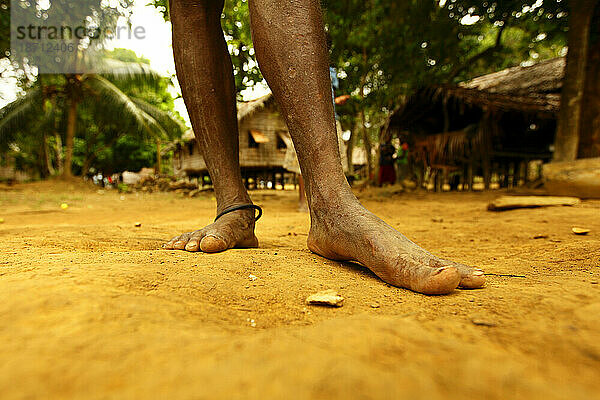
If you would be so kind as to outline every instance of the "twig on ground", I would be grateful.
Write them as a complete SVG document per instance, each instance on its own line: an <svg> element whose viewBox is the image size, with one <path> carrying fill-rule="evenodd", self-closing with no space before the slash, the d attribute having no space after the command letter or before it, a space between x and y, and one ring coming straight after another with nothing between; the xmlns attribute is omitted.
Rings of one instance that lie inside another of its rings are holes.
<svg viewBox="0 0 600 400"><path fill-rule="evenodd" d="M494 276L505 277L511 277L522 278L526 278L526 276L524 275L505 274L504 274L486 273L484 275Z"/></svg>

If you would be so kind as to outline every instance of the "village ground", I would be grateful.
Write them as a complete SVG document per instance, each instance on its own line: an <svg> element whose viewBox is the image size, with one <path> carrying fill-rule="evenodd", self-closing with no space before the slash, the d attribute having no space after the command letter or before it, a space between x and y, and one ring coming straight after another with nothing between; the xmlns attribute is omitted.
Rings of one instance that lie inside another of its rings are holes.
<svg viewBox="0 0 600 400"><path fill-rule="evenodd" d="M121 195L78 184L39 183L0 188L0 297L0 399L151 399L310 398L513 399L591 399L600 397L600 201L586 201L575 207L517 210L493 214L485 206L497 193L395 194L393 188L358 193L366 206L415 241L441 256L479 266L489 273L487 287L480 290L458 290L447 296L430 297L388 286L362 267L329 261L310 253L305 246L309 216L297 212L294 192L254 191L252 199L266 210L257 227L261 248L205 254L158 250L164 240L207 223L215 216L212 195L189 200L170 193ZM337 289L345 298L344 307L334 309L305 305L306 296L322 289ZM571 227L582 226L593 230L588 236L574 236Z"/></svg>

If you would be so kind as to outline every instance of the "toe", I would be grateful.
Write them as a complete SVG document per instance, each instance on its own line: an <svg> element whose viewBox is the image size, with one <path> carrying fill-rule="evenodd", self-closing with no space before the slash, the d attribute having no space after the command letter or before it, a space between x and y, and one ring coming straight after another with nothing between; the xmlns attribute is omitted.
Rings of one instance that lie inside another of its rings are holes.
<svg viewBox="0 0 600 400"><path fill-rule="evenodd" d="M228 249L228 243L224 239L217 237L213 235L206 235L200 242L200 248L203 252L210 253L220 252Z"/></svg>
<svg viewBox="0 0 600 400"><path fill-rule="evenodd" d="M178 250L184 250L190 238L191 233L185 233L176 238L172 245L173 249Z"/></svg>
<svg viewBox="0 0 600 400"><path fill-rule="evenodd" d="M485 284L485 277L483 271L472 267L472 271L465 275L462 275L459 286L466 289L474 289L483 287Z"/></svg>
<svg viewBox="0 0 600 400"><path fill-rule="evenodd" d="M173 244L173 249L178 250L184 250L186 245L187 245L187 240L183 239L180 239Z"/></svg>
<svg viewBox="0 0 600 400"><path fill-rule="evenodd" d="M460 276L460 280L459 287L467 289L474 289L483 287L485 284L485 277L483 271L477 268L473 267L463 264L446 260L437 259L432 264L432 266L443 267L455 267L458 271Z"/></svg>
<svg viewBox="0 0 600 400"><path fill-rule="evenodd" d="M436 270L417 287L416 291L425 294L435 295L442 294L448 294L457 288L461 279L458 270L454 267L441 267Z"/></svg>
<svg viewBox="0 0 600 400"><path fill-rule="evenodd" d="M162 248L165 249L169 250L173 250L174 247L173 246L175 242L179 239L179 236L177 236L171 239L167 242L162 245Z"/></svg>
<svg viewBox="0 0 600 400"><path fill-rule="evenodd" d="M191 252L196 252L200 250L200 244L203 237L204 236L202 232L198 231L192 234L187 243L185 247L185 250Z"/></svg>
<svg viewBox="0 0 600 400"><path fill-rule="evenodd" d="M200 247L200 241L197 239L193 238L189 240L185 246L185 250L187 251L194 252L198 251Z"/></svg>

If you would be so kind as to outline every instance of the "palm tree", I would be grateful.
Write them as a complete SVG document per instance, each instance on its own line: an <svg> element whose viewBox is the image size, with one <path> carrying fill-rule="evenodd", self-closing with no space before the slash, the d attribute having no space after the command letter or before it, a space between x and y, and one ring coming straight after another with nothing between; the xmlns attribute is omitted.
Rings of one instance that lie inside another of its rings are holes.
<svg viewBox="0 0 600 400"><path fill-rule="evenodd" d="M77 128L78 106L89 99L93 104L94 120L101 122L119 124L121 132L135 132L146 138L152 138L158 141L178 137L185 131L185 127L168 113L140 99L127 96L117 85L124 87L136 86L140 87L157 88L161 77L146 65L139 63L126 63L110 59L108 72L100 74L70 74L47 76L40 76L37 82L20 98L0 109L0 144L8 144L15 141L17 135L27 131L27 125L34 119L55 119L59 111L66 116L66 127L63 178L72 177L74 139ZM42 153L47 155L46 132L32 132L44 141ZM56 84L57 79L62 83Z"/></svg>

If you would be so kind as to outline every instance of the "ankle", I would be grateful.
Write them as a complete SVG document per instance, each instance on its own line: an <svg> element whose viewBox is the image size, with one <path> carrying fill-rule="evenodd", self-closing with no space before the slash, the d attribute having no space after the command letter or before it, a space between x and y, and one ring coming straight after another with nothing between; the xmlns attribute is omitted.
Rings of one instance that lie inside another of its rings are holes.
<svg viewBox="0 0 600 400"><path fill-rule="evenodd" d="M311 193L308 199L308 203L311 210L319 214L323 213L328 215L336 210L341 211L348 210L360 205L359 201L349 187L342 186L338 188L329 188L325 190L318 190Z"/></svg>
<svg viewBox="0 0 600 400"><path fill-rule="evenodd" d="M247 204L253 204L248 194L248 193L230 196L217 196L217 214L218 214L232 207ZM244 210L247 211L252 212L252 210Z"/></svg>

